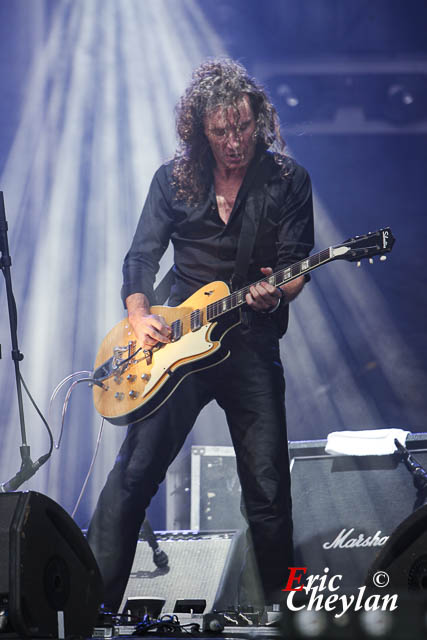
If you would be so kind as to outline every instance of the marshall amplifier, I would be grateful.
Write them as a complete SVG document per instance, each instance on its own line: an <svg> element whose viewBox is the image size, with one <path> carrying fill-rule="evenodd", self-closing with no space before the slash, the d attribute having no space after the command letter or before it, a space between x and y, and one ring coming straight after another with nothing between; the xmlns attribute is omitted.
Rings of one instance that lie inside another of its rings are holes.
<svg viewBox="0 0 427 640"><path fill-rule="evenodd" d="M356 456L328 455L324 453L325 441L292 442L290 448L294 528L295 566L307 567L307 575L323 575L326 567L329 576L341 574L340 588L350 590L360 587L364 584L369 569L399 524L424 503L424 496L418 492L413 483L413 477L397 455L369 456ZM423 467L427 468L427 434L414 434L409 436L406 445L414 457Z"/></svg>

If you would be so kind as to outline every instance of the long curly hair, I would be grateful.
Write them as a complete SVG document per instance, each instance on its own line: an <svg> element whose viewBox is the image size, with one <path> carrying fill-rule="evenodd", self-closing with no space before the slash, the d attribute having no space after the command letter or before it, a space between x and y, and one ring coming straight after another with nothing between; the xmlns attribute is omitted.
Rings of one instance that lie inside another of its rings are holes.
<svg viewBox="0 0 427 640"><path fill-rule="evenodd" d="M271 150L278 165L282 167L283 175L286 175L285 143L281 135L279 118L275 108L272 104L263 88L252 78L241 64L229 59L214 59L203 63L194 70L190 84L176 107L176 123L179 145L174 158L172 175L176 198L192 205L199 203L204 197L209 186L209 177L214 161L208 140L204 132L204 116L218 107L237 107L243 96L248 95L256 123L255 136L258 147Z"/></svg>

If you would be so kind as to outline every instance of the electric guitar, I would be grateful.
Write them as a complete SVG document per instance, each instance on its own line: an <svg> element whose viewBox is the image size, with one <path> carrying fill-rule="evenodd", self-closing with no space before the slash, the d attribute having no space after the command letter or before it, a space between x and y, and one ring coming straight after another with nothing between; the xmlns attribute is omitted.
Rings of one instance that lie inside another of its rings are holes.
<svg viewBox="0 0 427 640"><path fill-rule="evenodd" d="M151 314L162 315L172 330L171 343L159 343L151 349L143 349L137 340L127 318L119 322L105 337L99 349L92 378L94 403L97 411L110 422L117 425L124 425L146 418L159 408L175 390L183 379L193 372L217 365L230 355L220 343L225 334L240 322L239 314L233 313L245 304L245 297L251 285L231 293L228 285L220 280L205 285L177 307L159 306L150 307ZM363 236L357 236L339 245L326 249L260 280L267 281L274 286L280 286L320 266L337 259L357 261L379 255L382 260L386 259L386 253L390 252L395 240L389 227Z"/></svg>

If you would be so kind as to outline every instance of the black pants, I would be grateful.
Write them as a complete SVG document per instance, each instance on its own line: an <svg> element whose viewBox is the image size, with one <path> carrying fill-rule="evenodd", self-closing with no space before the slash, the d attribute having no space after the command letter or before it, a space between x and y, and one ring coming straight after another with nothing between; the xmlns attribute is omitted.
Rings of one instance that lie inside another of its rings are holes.
<svg viewBox="0 0 427 640"><path fill-rule="evenodd" d="M284 401L285 385L277 338L272 335L269 318L260 321L249 330L233 329L229 336L230 357L219 365L187 376L165 404L147 419L130 426L113 468L102 491L88 531L88 539L99 565L105 584L105 604L118 611L132 566L139 532L147 508L170 464L178 453L202 408L213 399L224 409L236 455L237 467L261 582L267 599L285 585L288 567L292 561L292 528L289 467Z"/></svg>

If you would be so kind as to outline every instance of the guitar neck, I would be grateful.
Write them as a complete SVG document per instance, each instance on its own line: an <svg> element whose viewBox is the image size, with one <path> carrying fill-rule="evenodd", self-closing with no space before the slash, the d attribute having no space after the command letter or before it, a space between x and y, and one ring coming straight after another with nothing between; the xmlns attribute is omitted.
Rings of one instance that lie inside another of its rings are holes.
<svg viewBox="0 0 427 640"><path fill-rule="evenodd" d="M312 270L337 258L338 256L332 247L329 247L316 254L274 273L270 276L262 279L235 292L217 301L207 305L207 320L211 321L224 314L240 307L246 303L246 296L250 291L250 287L257 284L266 281L272 285L278 287L293 280L302 275Z"/></svg>

